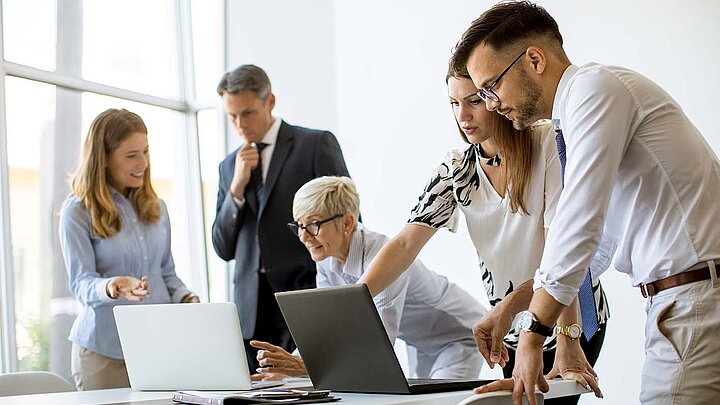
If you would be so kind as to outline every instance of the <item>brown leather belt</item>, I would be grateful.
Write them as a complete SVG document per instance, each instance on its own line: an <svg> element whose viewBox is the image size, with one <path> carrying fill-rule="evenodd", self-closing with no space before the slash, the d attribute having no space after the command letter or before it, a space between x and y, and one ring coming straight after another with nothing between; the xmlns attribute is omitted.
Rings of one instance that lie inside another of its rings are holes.
<svg viewBox="0 0 720 405"><path fill-rule="evenodd" d="M655 281L650 283L639 286L643 297L653 296L664 290L694 282L706 280L711 278L710 268L709 264L705 264L704 266L693 270L686 271L682 273ZM719 267L720 265L715 265Z"/></svg>

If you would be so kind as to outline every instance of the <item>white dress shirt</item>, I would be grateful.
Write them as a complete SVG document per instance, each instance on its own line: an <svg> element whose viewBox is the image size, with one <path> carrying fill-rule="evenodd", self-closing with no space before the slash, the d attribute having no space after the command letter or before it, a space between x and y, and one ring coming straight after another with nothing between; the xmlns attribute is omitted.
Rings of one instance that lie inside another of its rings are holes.
<svg viewBox="0 0 720 405"><path fill-rule="evenodd" d="M535 277L535 288L542 287L562 304L569 305L576 295L601 239L617 246L613 264L620 271L629 275L634 286L651 282L680 273L699 262L720 257L720 165L716 155L676 102L660 87L640 74L624 68L591 63L582 67L570 66L563 74L555 95L552 118L561 125L567 149L565 184L548 236L540 266Z"/></svg>
<svg viewBox="0 0 720 405"><path fill-rule="evenodd" d="M446 352L443 358L451 363L461 362L477 350L472 332L472 326L487 313L486 309L466 291L430 270L418 259L413 262L406 272L386 289L373 299L391 342L398 338L413 346L422 353L430 355ZM317 288L355 284L382 247L389 240L386 236L369 230L359 223L353 234L348 255L344 263L331 257L317 263Z"/></svg>

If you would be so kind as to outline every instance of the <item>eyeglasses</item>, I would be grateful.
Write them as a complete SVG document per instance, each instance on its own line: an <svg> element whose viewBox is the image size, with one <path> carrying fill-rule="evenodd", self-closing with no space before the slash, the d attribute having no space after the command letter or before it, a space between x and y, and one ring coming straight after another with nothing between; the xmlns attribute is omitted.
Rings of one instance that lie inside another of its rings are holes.
<svg viewBox="0 0 720 405"><path fill-rule="evenodd" d="M477 92L477 96L486 102L489 100L493 102L499 102L499 98L497 94L492 90L499 82L502 78L521 57L527 52L523 51L520 55L518 55L515 59L496 79L490 86L484 87Z"/></svg>
<svg viewBox="0 0 720 405"><path fill-rule="evenodd" d="M296 222L287 223L287 226L291 233L292 233L298 237L301 237L303 231L307 232L313 236L317 236L319 233L321 225L341 217L344 215L338 214L334 216L320 221L314 221L304 226Z"/></svg>

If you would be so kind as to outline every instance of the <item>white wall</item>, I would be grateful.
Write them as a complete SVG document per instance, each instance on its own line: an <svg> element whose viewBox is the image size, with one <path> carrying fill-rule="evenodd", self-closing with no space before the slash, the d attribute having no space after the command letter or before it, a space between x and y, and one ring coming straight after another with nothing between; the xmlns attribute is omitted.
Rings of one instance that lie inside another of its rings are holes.
<svg viewBox="0 0 720 405"><path fill-rule="evenodd" d="M336 91L336 73L334 31L334 0L293 0L249 1L227 0L226 24L227 28L227 69L231 70L242 64L256 64L267 72L277 99L275 113L291 124L314 128L321 128L336 132L337 126ZM239 144L239 137L232 129L229 133L229 143L232 149Z"/></svg>
<svg viewBox="0 0 720 405"><path fill-rule="evenodd" d="M373 229L391 235L401 229L428 176L450 148L461 146L447 100L444 77L451 47L470 22L495 2L487 1L378 0L304 1L282 0L256 4L230 2L229 64L254 62L268 69L284 116L299 124L333 129L341 143L351 173L361 192L364 222ZM540 1L558 21L570 60L579 65L590 61L628 66L655 80L676 98L716 151L720 151L720 123L712 118L718 106L720 49L716 42L720 35L720 3L709 1L601 1ZM630 287L627 277L613 271L603 275L612 314L603 351L596 369L600 375L606 404L635 403L638 397L643 354L644 301L637 290ZM463 230L456 235L440 231L420 256L430 267L457 282L485 302L475 254L468 236ZM602 403L586 395L581 404Z"/></svg>

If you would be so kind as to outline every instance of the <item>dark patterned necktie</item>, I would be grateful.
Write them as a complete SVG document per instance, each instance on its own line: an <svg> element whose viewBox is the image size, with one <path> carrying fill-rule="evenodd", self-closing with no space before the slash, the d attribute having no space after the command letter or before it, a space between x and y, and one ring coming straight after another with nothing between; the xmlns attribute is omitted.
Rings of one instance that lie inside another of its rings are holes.
<svg viewBox="0 0 720 405"><path fill-rule="evenodd" d="M254 189L257 199L258 207L262 207L265 199L265 195L263 175L262 162L262 151L269 144L263 143L255 143L255 148L257 149L259 156L258 164L251 172L250 183Z"/></svg>
<svg viewBox="0 0 720 405"><path fill-rule="evenodd" d="M597 317L597 310L592 285L591 271L588 269L586 276L579 290L578 298L582 321L582 327L585 338L589 341L599 329L599 325ZM562 183L564 189L564 180L566 161L566 151L564 139L559 123L554 126L554 130L556 134L556 141L558 154L561 165Z"/></svg>

